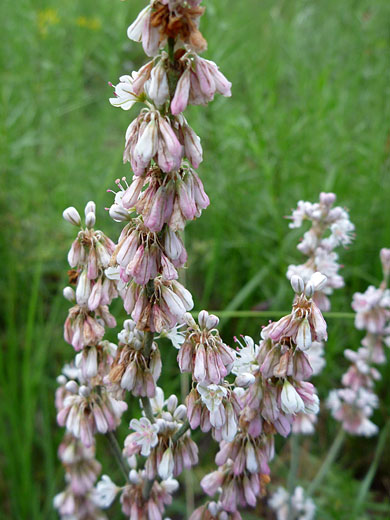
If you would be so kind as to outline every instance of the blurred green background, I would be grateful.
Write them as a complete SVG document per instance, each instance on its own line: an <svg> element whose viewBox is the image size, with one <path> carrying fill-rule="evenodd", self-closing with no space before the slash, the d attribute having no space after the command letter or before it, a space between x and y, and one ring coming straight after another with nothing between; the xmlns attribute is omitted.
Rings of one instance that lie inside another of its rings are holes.
<svg viewBox="0 0 390 520"><path fill-rule="evenodd" d="M216 61L233 84L232 99L219 98L207 107L190 108L187 118L202 139L205 159L199 170L212 203L199 220L188 225L185 238L189 253L187 284L195 296L196 308L286 310L292 295L284 274L289 263L300 263L302 257L295 247L302 231L289 229L285 218L299 199L316 201L320 191L336 191L340 205L347 207L356 226L356 243L340 254L347 286L332 297L333 311L349 311L352 293L380 280L379 248L390 245L390 122L390 2L386 0L207 0L201 28L210 45L205 56ZM105 190L114 186L114 179L131 173L121 162L125 131L137 108L130 113L113 109L107 101L113 90L106 83L139 68L145 59L141 46L126 39L126 28L146 2L110 0L2 0L0 157L1 161L0 224L1 294L0 421L0 482L1 518L30 519L53 519L52 496L63 487L63 472L55 456L62 433L56 426L53 396L60 367L74 355L61 336L68 305L61 296L67 268L66 254L73 237L73 230L61 217L62 210L71 204L82 210L87 201L94 198L98 207L98 226L116 240L121 226L112 222L104 209L113 199ZM390 466L389 448L383 452L371 491L357 517L350 512L374 452L377 439L349 438L341 456L316 496L320 519L389 518ZM322 399L337 384L347 364L341 353L347 347L357 348L362 335L354 330L352 320L330 318L326 370L316 381ZM304 440L298 482L311 480L338 428L324 409L315 438ZM262 320L250 318L224 321L222 333L229 344L234 334L247 333L257 338ZM178 393L180 385L173 348L165 345L163 387ZM382 427L390 406L388 391L390 367L385 365L377 388L382 403L373 420ZM289 452L288 442L278 440L279 459L273 466L273 485L283 481ZM120 479L102 438L98 452L103 455L104 469ZM178 495L169 514L174 518L184 518L184 496ZM194 480L213 466L209 451ZM119 325L125 316L118 302L114 307ZM126 425L119 434L121 441L126 434ZM137 408L134 401L126 418ZM114 339L121 326L108 335ZM260 512L245 517L260 518ZM108 517L117 518L114 508Z"/></svg>

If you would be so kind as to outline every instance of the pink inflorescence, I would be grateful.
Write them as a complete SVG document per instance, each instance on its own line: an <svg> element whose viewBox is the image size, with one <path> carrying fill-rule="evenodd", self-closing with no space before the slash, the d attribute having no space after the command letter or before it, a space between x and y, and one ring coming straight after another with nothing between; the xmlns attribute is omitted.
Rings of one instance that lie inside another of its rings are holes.
<svg viewBox="0 0 390 520"><path fill-rule="evenodd" d="M380 253L382 264L384 279L379 288L369 286L365 293L354 293L352 307L356 313L355 320L355 325L357 329L366 331L366 335L362 341L362 346L356 351L347 348L344 353L346 358L352 363L342 378L343 388L330 391L327 404L334 418L342 423L344 430L353 435L371 436L376 434L378 430L377 426L370 420L374 410L378 405L378 398L374 391L375 380L380 379L380 372L372 365L385 363L386 359L383 346L390 344L390 292L387 286L389 267L390 249L382 249Z"/></svg>

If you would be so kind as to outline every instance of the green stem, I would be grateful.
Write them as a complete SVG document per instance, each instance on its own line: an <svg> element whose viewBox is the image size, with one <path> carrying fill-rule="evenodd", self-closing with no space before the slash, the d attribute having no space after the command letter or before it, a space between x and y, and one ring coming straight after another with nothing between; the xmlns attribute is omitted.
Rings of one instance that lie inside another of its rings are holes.
<svg viewBox="0 0 390 520"><path fill-rule="evenodd" d="M388 420L381 432L376 448L373 460L361 485L355 506L355 512L356 514L359 510L371 486L372 481L376 473L385 444L390 428L390 420Z"/></svg>
<svg viewBox="0 0 390 520"><path fill-rule="evenodd" d="M312 495L320 484L328 472L331 466L335 460L344 441L346 434L343 428L341 427L333 442L323 463L314 479L310 485L307 491L308 495Z"/></svg>
<svg viewBox="0 0 390 520"><path fill-rule="evenodd" d="M144 357L149 361L152 349L154 336L154 332L145 332L145 340L143 350ZM150 399L147 396L141 397L142 406L146 416L152 424L155 420L152 409Z"/></svg>
<svg viewBox="0 0 390 520"><path fill-rule="evenodd" d="M148 500L150 493L154 483L155 479L145 480L144 486L142 492L143 499L146 501Z"/></svg>
<svg viewBox="0 0 390 520"><path fill-rule="evenodd" d="M170 62L173 64L175 63L174 52L175 43L175 39L170 37L169 39L168 37L168 54Z"/></svg>
<svg viewBox="0 0 390 520"><path fill-rule="evenodd" d="M290 314L291 310L274 310L260 311L238 310L210 310L208 313L217 315L222 320L226 320L232 318L275 318L284 316ZM323 315L325 318L332 319L355 319L355 313L351 312L324 312ZM190 315L197 316L199 312L198 310L193 310Z"/></svg>
<svg viewBox="0 0 390 520"><path fill-rule="evenodd" d="M146 332L145 335L145 340L143 350L144 357L148 360L149 360L151 353L152 347L153 345L154 333L150 332Z"/></svg>
<svg viewBox="0 0 390 520"><path fill-rule="evenodd" d="M106 437L109 443L111 450L127 483L128 481L128 475L129 471L126 465L124 460L117 440L115 435L113 431L106 432Z"/></svg>
<svg viewBox="0 0 390 520"><path fill-rule="evenodd" d="M177 432L173 435L172 440L174 443L178 441L179 439L190 427L189 421L186 418L186 420Z"/></svg>
<svg viewBox="0 0 390 520"><path fill-rule="evenodd" d="M287 483L288 493L289 491L288 516L288 520L293 520L294 516L291 500L294 490L296 482L298 470L299 462L299 453L300 449L299 436L296 434L292 434L290 444L290 466Z"/></svg>
<svg viewBox="0 0 390 520"><path fill-rule="evenodd" d="M155 421L154 415L152 410L151 403L149 398L145 396L146 397L141 397L142 406L146 416L149 420L152 423L156 422Z"/></svg>

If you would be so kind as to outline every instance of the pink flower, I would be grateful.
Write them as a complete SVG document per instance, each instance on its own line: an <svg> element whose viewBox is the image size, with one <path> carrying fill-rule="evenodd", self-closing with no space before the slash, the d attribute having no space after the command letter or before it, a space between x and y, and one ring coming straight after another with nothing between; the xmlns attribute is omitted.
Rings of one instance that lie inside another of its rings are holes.
<svg viewBox="0 0 390 520"><path fill-rule="evenodd" d="M136 175L143 175L145 171L149 166L152 159L154 159L163 172L169 172L180 167L183 152L182 147L171 126L170 121L165 118L156 110L143 109L140 115L129 126L126 133L126 144L124 154L124 162L129 161Z"/></svg>
<svg viewBox="0 0 390 520"><path fill-rule="evenodd" d="M79 389L77 385L70 386L68 382L67 387L79 393L72 393L66 397L63 403L63 408L59 410L57 417L57 421L60 426L66 426L67 430L75 437L80 439L83 444L88 447L94 444L94 435L98 432L103 434L116 429L122 414L127 408L127 404L123 401L119 401L110 396L103 385L99 393L93 388L82 386Z"/></svg>
<svg viewBox="0 0 390 520"><path fill-rule="evenodd" d="M200 382L218 384L230 371L233 365L235 358L235 351L223 343L216 328L219 321L217 317L213 315L209 315L206 311L201 311L198 318L199 322L199 327L195 322L190 315L186 315L186 320L188 327L185 340L180 349L178 356L179 367L182 372L192 372L194 380Z"/></svg>
<svg viewBox="0 0 390 520"><path fill-rule="evenodd" d="M130 422L130 428L136 431L125 438L125 446L124 453L127 458L135 454L139 453L144 456L148 457L152 449L157 445L158 441L158 436L157 436L159 429L157 425L151 423L146 417L142 417L139 421L133 418Z"/></svg>

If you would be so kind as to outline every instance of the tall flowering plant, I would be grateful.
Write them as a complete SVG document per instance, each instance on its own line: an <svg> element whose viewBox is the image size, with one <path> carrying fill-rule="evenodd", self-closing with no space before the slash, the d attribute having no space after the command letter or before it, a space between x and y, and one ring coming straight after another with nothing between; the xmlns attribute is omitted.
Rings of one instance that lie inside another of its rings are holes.
<svg viewBox="0 0 390 520"><path fill-rule="evenodd" d="M329 395L327 405L331 412L333 417L342 424L342 428L349 434L369 437L378 433L378 427L370 419L374 411L378 406L379 400L374 390L375 383L381 376L375 365L383 365L386 361L384 346L390 346L390 291L388 287L390 268L390 249L383 248L380 252L380 256L383 272L383 280L378 288L371 285L364 293L354 293L352 307L355 312L355 325L357 329L366 331L366 335L362 340L362 346L356 350L346 349L344 355L351 363L347 371L342 377L343 388L332 390Z"/></svg>
<svg viewBox="0 0 390 520"><path fill-rule="evenodd" d="M161 520L179 484L175 478L198 462L198 449L190 433L199 426L202 432L210 432L219 446L216 462L218 469L202 479L201 486L207 496L214 497L192 513L191 519L240 519L239 507L255 506L270 479L269 461L273 458L275 433L288 436L297 413L313 414L318 412L318 397L314 386L308 381L313 371L306 352L313 343L327 340L326 324L317 301L327 283L327 277L314 269L310 276L293 275L290 280L295 295L291 313L263 329L259 343L246 336L235 350L223 342L218 329L218 318L202 310L196 320L189 312L193 306L192 294L178 281L179 269L186 264L187 254L180 234L188 220L196 219L210 203L196 170L203 158L200 140L183 115L188 104L207 104L218 93L229 97L231 85L214 63L199 56L206 48L206 42L199 30L200 18L204 11L199 0L152 0L129 27L128 38L140 42L150 60L138 71L121 77L110 100L113 106L129 111L135 104L141 109L126 131L123 161L129 162L134 174L129 184L125 178L118 180L114 201L109 209L110 217L124 225L116 244L95 227L95 204L89 201L85 209L85 225L75 207L66 208L63 218L80 229L68 255L70 284L63 293L73 304L65 323L64 336L77 353L74 360L63 369L56 396L57 420L67 430L58 454L65 468L67 488L55 498L55 505L63 519L105 518L103 511L119 496L123 515L135 520ZM175 395L165 396L158 383L163 363L158 340L163 337L169 338L178 351L179 370L191 374L191 389L183 404ZM124 483L119 487L105 474L96 485L101 468L95 457L95 440L98 433L106 435L123 474ZM121 450L114 433L126 408L127 392L140 399L140 417L130 420L130 431ZM104 339L105 327L116 327L116 322L109 309L112 300L119 296L130 318L125 321L116 345Z"/></svg>

